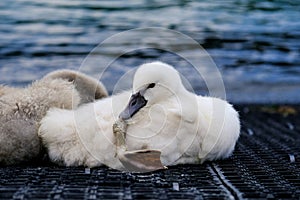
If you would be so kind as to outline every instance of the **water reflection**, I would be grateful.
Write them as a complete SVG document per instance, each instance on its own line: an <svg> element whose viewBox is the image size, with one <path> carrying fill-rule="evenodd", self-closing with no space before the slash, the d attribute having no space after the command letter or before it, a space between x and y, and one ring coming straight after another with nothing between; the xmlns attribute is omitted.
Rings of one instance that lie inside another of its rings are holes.
<svg viewBox="0 0 300 200"><path fill-rule="evenodd" d="M300 1L264 1L248 0L208 1L132 1L128 2L124 1L64 0L20 0L18 1L0 1L0 83L18 85L24 85L50 71L61 68L78 69L86 56L95 46L108 37L121 31L141 27L161 27L168 28L182 32L195 39L206 48L214 59L223 76L229 100L236 102L274 102L299 101L300 71L300 22L299 18ZM123 73L126 69L147 61L160 60L173 64L183 69L187 69L188 64L182 59L167 52L155 49L146 49L127 53L113 63L113 70L102 78L105 83L112 91L113 80ZM122 51L122 47L126 47L143 42L142 38L125 38L124 42L117 46L106 46L94 55L106 60ZM173 48L194 57L194 50L179 41L173 41ZM190 76L193 87L199 93L206 94L206 87L193 80L193 73L186 71ZM95 73L101 63L92 63L87 71L91 74ZM161 45L165 44L163 39Z"/></svg>

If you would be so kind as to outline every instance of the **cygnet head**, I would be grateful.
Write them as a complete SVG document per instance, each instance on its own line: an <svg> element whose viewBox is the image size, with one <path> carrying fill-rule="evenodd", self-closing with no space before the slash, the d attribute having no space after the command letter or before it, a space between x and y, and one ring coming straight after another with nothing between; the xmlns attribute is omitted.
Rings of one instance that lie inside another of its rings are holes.
<svg viewBox="0 0 300 200"><path fill-rule="evenodd" d="M132 118L138 111L144 107L148 107L166 100L180 93L181 90L186 90L182 84L180 76L178 72L171 66L167 64L160 62L153 62L151 63L144 64L139 67L134 76L133 83L133 93L127 106L124 111L120 115L120 119L126 120Z"/></svg>

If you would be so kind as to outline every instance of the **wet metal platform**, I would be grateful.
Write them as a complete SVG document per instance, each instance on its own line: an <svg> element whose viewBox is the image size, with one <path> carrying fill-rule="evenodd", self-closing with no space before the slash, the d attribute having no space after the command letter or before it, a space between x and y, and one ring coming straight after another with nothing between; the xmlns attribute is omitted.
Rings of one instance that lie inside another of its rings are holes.
<svg viewBox="0 0 300 200"><path fill-rule="evenodd" d="M245 105L236 107L240 111L242 122L242 133L233 156L226 160L214 162L208 162L202 165L183 165L171 167L167 170L144 174L120 172L103 167L92 169L86 169L82 167L71 168L61 167L47 163L31 164L23 166L5 167L0 167L0 199L7 199L259 199L300 199L300 111L299 106L250 106Z"/></svg>

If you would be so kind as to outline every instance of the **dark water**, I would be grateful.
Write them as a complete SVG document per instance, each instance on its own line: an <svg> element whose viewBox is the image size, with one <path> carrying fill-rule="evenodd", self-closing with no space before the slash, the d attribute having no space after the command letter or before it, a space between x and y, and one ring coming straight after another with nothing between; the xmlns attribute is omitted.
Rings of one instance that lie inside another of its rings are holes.
<svg viewBox="0 0 300 200"><path fill-rule="evenodd" d="M13 0L11 1L0 1L0 83L18 86L23 86L51 71L62 68L79 69L86 56L101 42L107 38L117 33L135 28L148 27L163 27L181 32L191 37L201 44L213 58L221 73L225 84L228 99L233 102L291 102L295 103L300 102L300 1L285 1L275 0L271 1L247 0L208 1L176 1L172 0L160 1L129 1L61 0ZM103 75L101 79L111 92L119 78L129 69L147 61L160 60L176 65L178 69L188 65L183 59L169 52L156 49L140 49L126 54L114 61L108 71ZM92 75L98 72L102 64L101 60L112 60L116 54L122 54L122 49L137 43L143 42L142 38L123 38L124 42L113 47L109 45L102 47L94 56L100 58L99 62L91 62L83 70ZM186 70L187 78L197 93L204 94L208 93L206 87L193 79L193 72ZM179 40L174 40L172 45L180 47L180 51L193 56L194 50ZM123 85L123 89L130 87L129 83Z"/></svg>

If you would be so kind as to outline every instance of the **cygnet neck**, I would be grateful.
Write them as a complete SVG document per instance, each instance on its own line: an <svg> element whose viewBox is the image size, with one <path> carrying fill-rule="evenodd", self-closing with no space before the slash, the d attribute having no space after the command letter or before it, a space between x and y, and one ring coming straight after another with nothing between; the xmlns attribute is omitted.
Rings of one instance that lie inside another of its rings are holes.
<svg viewBox="0 0 300 200"><path fill-rule="evenodd" d="M194 121L194 120L197 116L198 111L197 96L189 91L182 85L178 88L176 95L181 105L182 115L185 118L189 121Z"/></svg>

